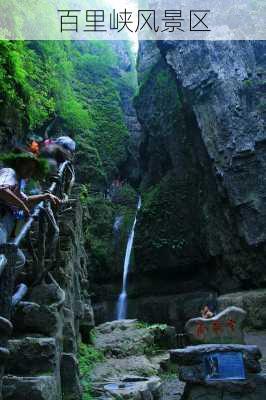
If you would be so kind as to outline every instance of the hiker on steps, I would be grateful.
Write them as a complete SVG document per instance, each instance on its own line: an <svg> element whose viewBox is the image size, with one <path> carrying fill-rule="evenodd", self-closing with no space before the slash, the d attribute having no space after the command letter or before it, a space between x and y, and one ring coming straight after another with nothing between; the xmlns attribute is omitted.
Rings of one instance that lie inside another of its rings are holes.
<svg viewBox="0 0 266 400"><path fill-rule="evenodd" d="M22 151L18 151L0 156L0 160L4 165L4 167L0 169L0 245L5 243L11 238L15 228L17 220L21 218L21 210L23 213L23 217L30 217L30 210L37 204L44 200L49 200L53 204L57 206L60 204L60 200L55 196L49 193L39 194L31 196L26 196L21 189L23 181L26 181L31 178L39 179L44 178L48 171L48 166L47 161L41 158L38 158L30 152ZM18 248L16 259L16 267L21 268L25 263L25 257L22 251Z"/></svg>

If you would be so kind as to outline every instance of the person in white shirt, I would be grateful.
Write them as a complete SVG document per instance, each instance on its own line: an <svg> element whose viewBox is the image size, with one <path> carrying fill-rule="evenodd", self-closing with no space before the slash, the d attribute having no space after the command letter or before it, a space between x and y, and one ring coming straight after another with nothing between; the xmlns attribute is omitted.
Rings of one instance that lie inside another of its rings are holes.
<svg viewBox="0 0 266 400"><path fill-rule="evenodd" d="M32 153L24 152L19 153L12 153L4 155L0 158L5 165L0 171L0 244L6 243L12 235L16 222L16 216L19 210L22 210L25 217L30 217L30 211L35 205L44 200L49 200L55 205L59 205L60 201L57 197L49 193L39 194L31 196L26 196L21 189L22 180L27 180L31 178L38 177L47 173L47 166L46 161L36 157ZM17 261L16 266L22 267L25 263L25 257L22 251L18 248Z"/></svg>

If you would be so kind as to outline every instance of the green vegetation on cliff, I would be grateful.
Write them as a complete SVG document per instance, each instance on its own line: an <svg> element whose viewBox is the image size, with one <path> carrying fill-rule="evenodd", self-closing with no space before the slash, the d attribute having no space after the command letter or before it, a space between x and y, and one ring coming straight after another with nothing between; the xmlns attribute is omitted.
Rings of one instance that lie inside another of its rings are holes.
<svg viewBox="0 0 266 400"><path fill-rule="evenodd" d="M179 188L179 183L175 175L167 174L158 184L154 185L143 194L143 205L139 217L136 241L136 251L141 254L142 265L152 264L155 269L164 263L174 264L183 251L187 244L182 231L180 221L180 216L179 201L177 201L177 195Z"/></svg>
<svg viewBox="0 0 266 400"><path fill-rule="evenodd" d="M91 261L91 265L94 270L104 274L114 266L114 256L121 270L121 260L129 228L135 209L135 191L128 185L124 185L116 194L115 204L104 195L114 179L120 175L120 167L126 162L128 155L127 150L129 135L125 122L123 96L134 96L136 80L133 56L129 42L88 41L84 42L64 41L44 41L24 42L0 41L0 48L0 141L8 146L16 141L23 143L28 132L32 132L43 135L46 128L50 126L49 136L67 134L73 137L77 143L75 165L77 181L83 183L81 197L85 211L84 225L86 245ZM116 215L121 215L123 219L119 257L115 255L113 226ZM19 121L21 130L17 131Z"/></svg>
<svg viewBox="0 0 266 400"><path fill-rule="evenodd" d="M142 80L138 95L135 99L135 104L139 118L142 124L144 129L148 131L150 135L162 136L171 134L172 131L178 127L179 123L178 119L181 106L181 102L175 79L172 72L165 62L161 59L150 71L146 72L145 76Z"/></svg>
<svg viewBox="0 0 266 400"><path fill-rule="evenodd" d="M90 260L90 273L92 280L97 281L101 279L109 279L114 273L119 274L122 272L123 259L129 232L131 228L136 210L137 196L135 190L129 185L125 185L117 190L113 195L113 201L98 194L93 193L89 185L82 185L81 190L81 201L85 209L83 222L86 244ZM116 217L121 217L121 225L119 229L118 237L116 239L113 225Z"/></svg>
<svg viewBox="0 0 266 400"><path fill-rule="evenodd" d="M152 270L171 269L181 268L185 265L189 257L193 258L198 247L196 240L198 234L197 227L190 229L190 222L195 225L195 216L193 212L188 212L189 204L193 210L198 199L194 198L191 189L194 185L198 184L194 167L191 142L187 134L186 107L175 76L162 57L142 78L142 85L135 101L138 116L142 124L144 131L141 156L145 171L142 183L142 208L139 215L136 232L135 251L137 268L141 268L146 271Z"/></svg>
<svg viewBox="0 0 266 400"><path fill-rule="evenodd" d="M126 85L132 91L132 70L123 70L122 62L118 53L111 43L99 41L90 42L52 41L21 42L1 41L0 46L0 101L6 109L15 109L18 119L22 120L26 128L24 134L29 129L42 132L49 121L57 117L60 130L74 136L83 151L84 164L90 164L90 171L89 178L93 180L93 167L96 167L96 184L100 176L106 175L110 180L117 172L119 167L127 158L126 148L128 133L124 120L120 90ZM120 44L131 59L129 44ZM85 156L89 145L90 147L88 158ZM94 155L92 149L96 150L98 155ZM91 163L96 161L95 166Z"/></svg>
<svg viewBox="0 0 266 400"><path fill-rule="evenodd" d="M142 184L142 196L143 204L138 221L135 246L138 259L141 265L157 269L164 263L173 265L182 251L186 244L179 221L180 203L177 198L180 183L174 173L170 156L167 148L170 141L173 151L176 144L176 139L170 139L177 135L183 123L182 114L182 106L176 82L172 72L162 59L142 77L142 84L138 95L135 100L137 111L145 131L146 139L143 156L145 160L147 172Z"/></svg>

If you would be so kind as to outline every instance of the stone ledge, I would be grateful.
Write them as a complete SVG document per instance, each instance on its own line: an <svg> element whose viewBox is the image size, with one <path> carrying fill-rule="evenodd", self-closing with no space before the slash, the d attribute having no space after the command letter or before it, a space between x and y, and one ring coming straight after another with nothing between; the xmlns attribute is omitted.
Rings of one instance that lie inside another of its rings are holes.
<svg viewBox="0 0 266 400"><path fill-rule="evenodd" d="M170 361L179 365L179 376L181 381L190 383L191 384L201 384L209 387L222 388L229 390L233 387L246 387L252 389L254 376L261 371L261 366L259 361L261 358L261 352L257 346L239 345L226 345L212 344L206 345L190 346L184 349L170 350ZM206 369L204 359L205 356L211 353L227 353L229 352L242 353L246 376L246 380L227 379L229 380L206 380Z"/></svg>
<svg viewBox="0 0 266 400"><path fill-rule="evenodd" d="M190 365L200 363L203 355L213 352L241 352L246 356L255 360L261 360L262 356L260 349L254 345L239 345L231 344L233 345L221 344L207 344L205 345L189 346L183 349L170 350L170 357L172 362L175 362L181 365Z"/></svg>
<svg viewBox="0 0 266 400"><path fill-rule="evenodd" d="M24 377L8 375L3 378L3 400L53 400L58 399L58 389L54 377L49 376L29 377Z"/></svg>
<svg viewBox="0 0 266 400"><path fill-rule="evenodd" d="M57 364L57 354L59 349L54 338L36 337L30 337L28 336L21 339L12 339L8 341L10 354L9 361L6 370L8 374L24 376L32 376L43 373L50 374L55 372Z"/></svg>

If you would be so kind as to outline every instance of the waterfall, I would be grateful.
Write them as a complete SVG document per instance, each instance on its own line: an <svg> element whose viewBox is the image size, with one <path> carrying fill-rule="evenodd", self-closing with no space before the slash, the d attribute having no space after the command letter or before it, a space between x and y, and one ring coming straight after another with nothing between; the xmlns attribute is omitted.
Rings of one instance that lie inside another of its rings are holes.
<svg viewBox="0 0 266 400"><path fill-rule="evenodd" d="M129 235L127 244L123 270L123 281L122 290L119 297L117 304L116 313L116 319L119 320L124 319L126 318L127 306L127 279L129 270L131 253L134 241L135 228L137 220L137 215L139 210L141 206L141 197L139 197L137 207L137 209L133 225Z"/></svg>

